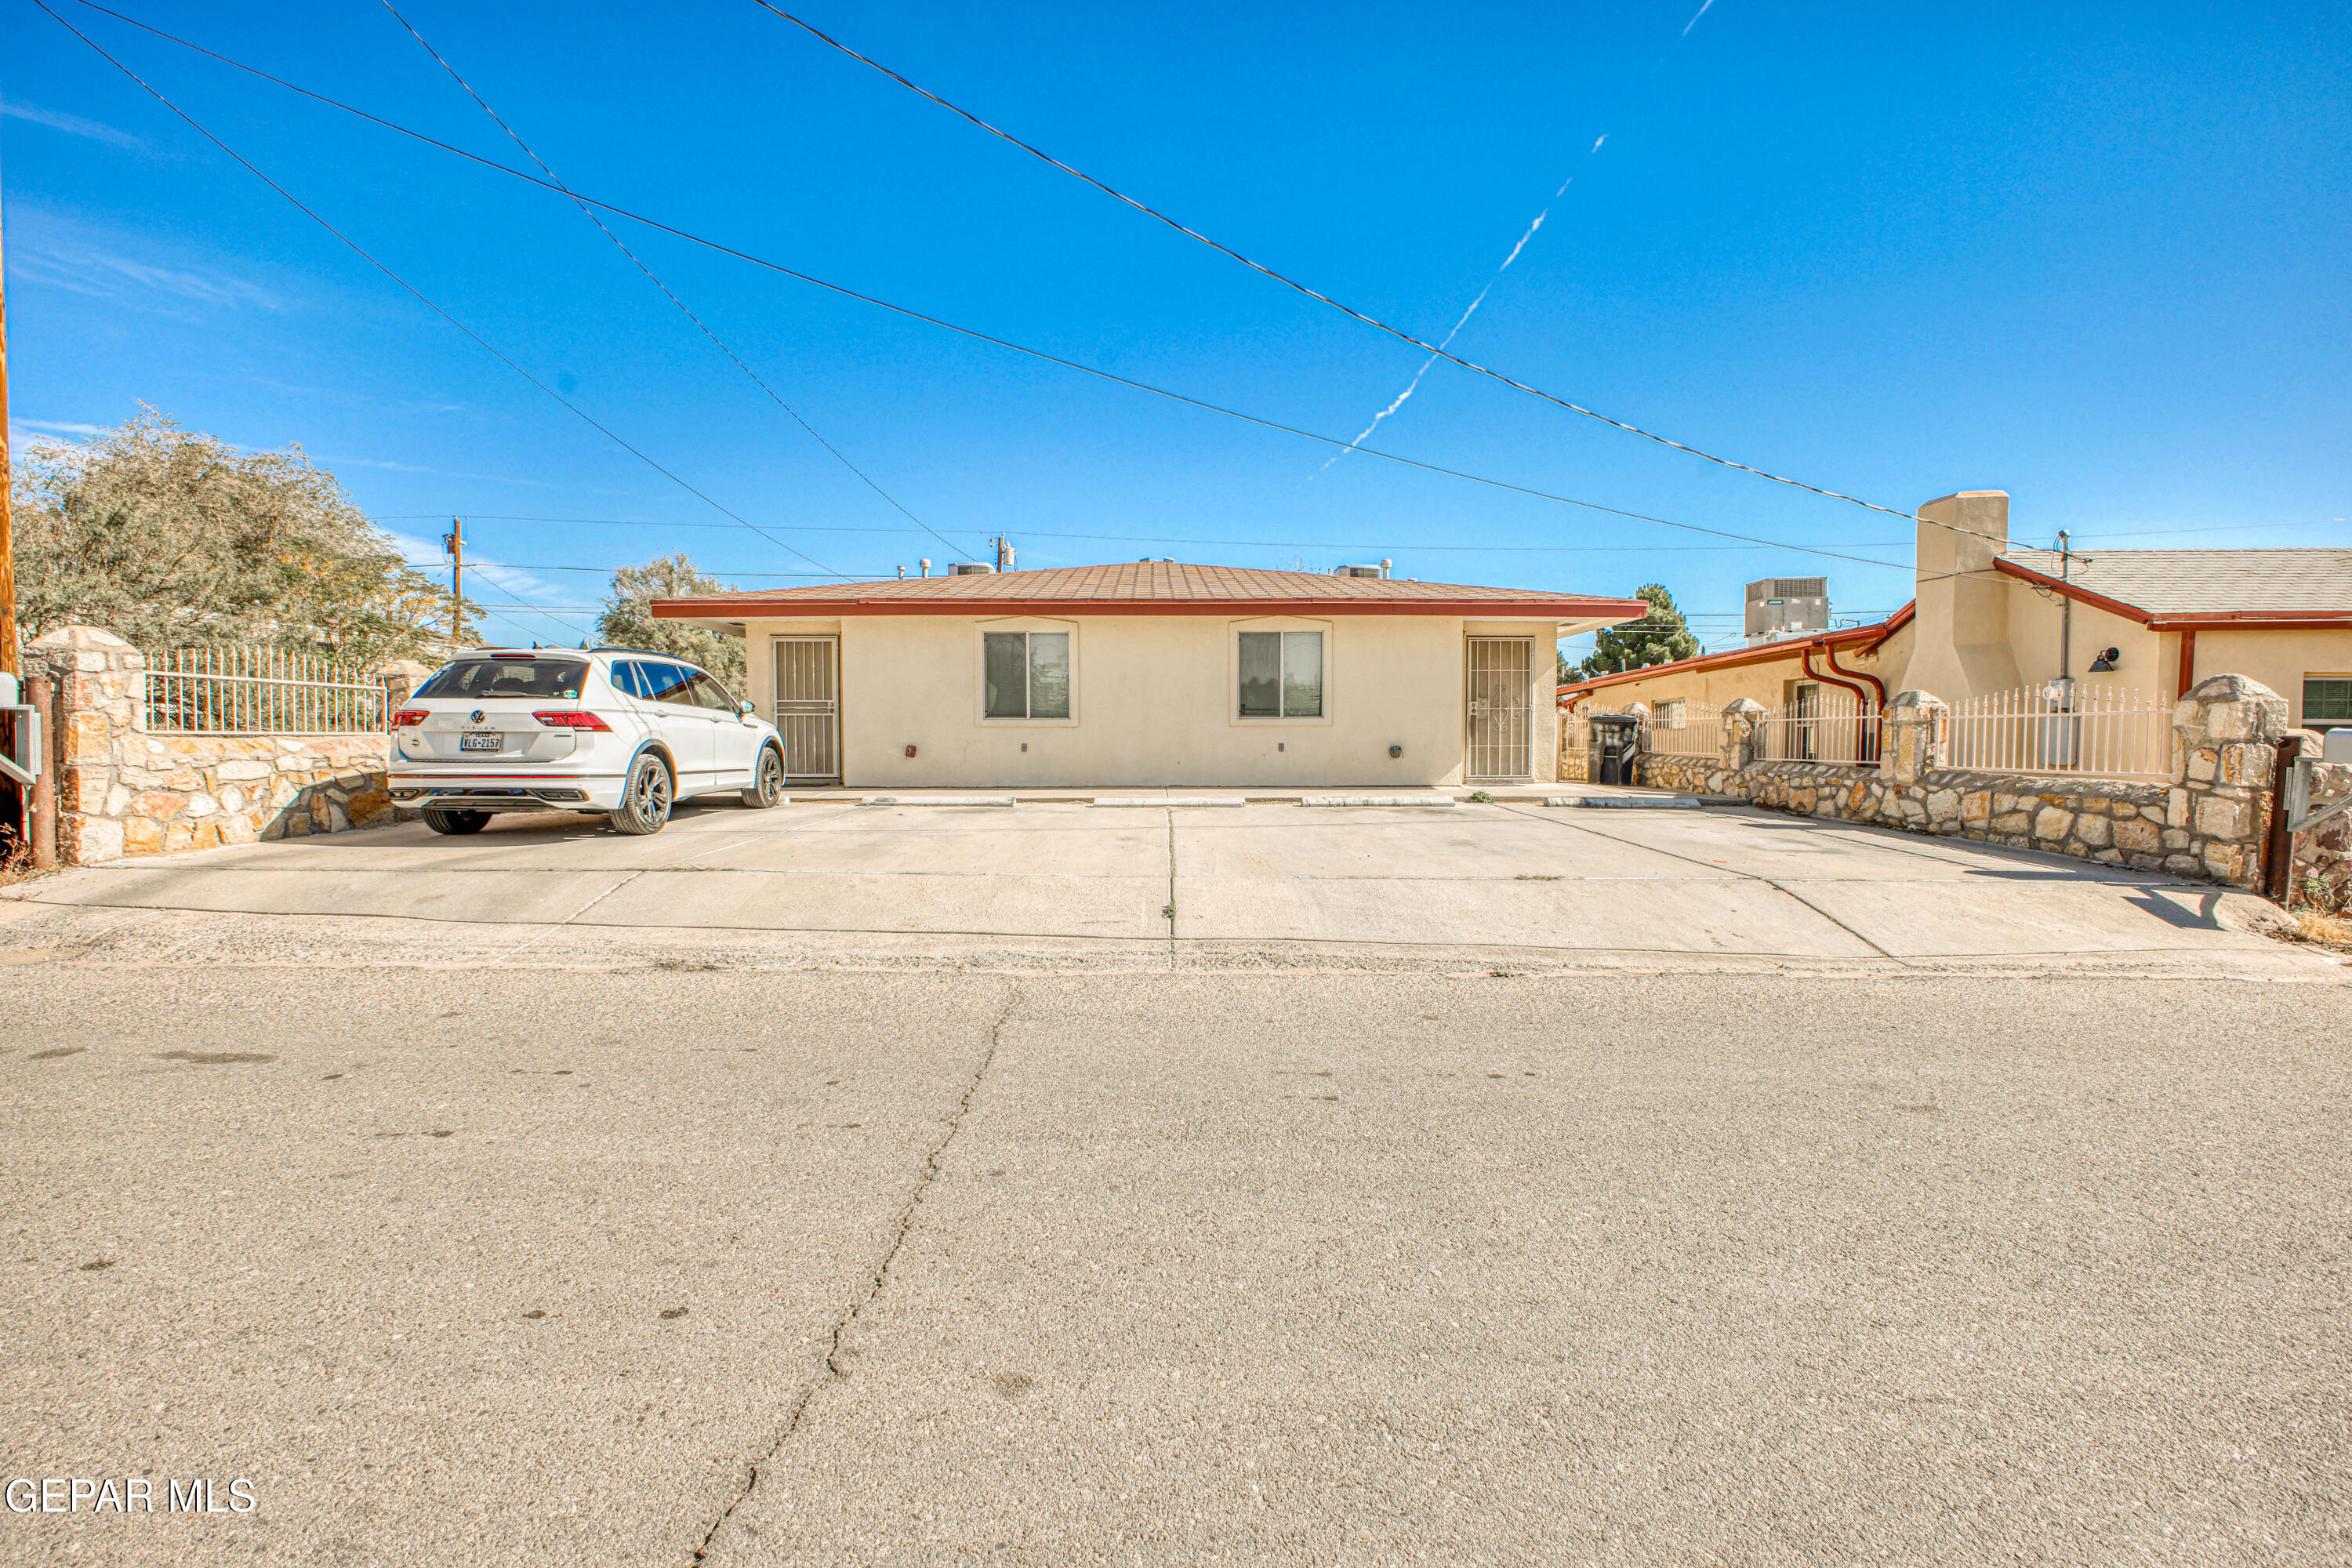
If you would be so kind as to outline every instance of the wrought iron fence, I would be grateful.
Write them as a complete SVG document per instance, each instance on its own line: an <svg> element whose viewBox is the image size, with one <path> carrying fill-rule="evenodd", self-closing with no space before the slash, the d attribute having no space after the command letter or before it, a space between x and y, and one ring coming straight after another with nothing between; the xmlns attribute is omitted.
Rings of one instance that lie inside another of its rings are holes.
<svg viewBox="0 0 2352 1568"><path fill-rule="evenodd" d="M1877 763L1881 714L1876 703L1839 689L1816 687L1801 691L1795 702L1767 710L1757 725L1757 754L1761 760L1829 763L1853 765L1874 765Z"/></svg>
<svg viewBox="0 0 2352 1568"><path fill-rule="evenodd" d="M147 652L144 699L146 727L152 733L237 733L318 734L380 732L387 727L384 687L364 672L313 656L268 647L206 647Z"/></svg>
<svg viewBox="0 0 2352 1568"><path fill-rule="evenodd" d="M1950 768L1987 772L2084 774L2132 778L2169 777L2173 703L2158 696L2123 689L2075 685L2069 695L2059 682L2036 689L2017 689L1967 700L1951 705L1946 762Z"/></svg>
<svg viewBox="0 0 2352 1568"><path fill-rule="evenodd" d="M1658 754L1717 756L1720 743L1721 717L1719 709L1671 700L1658 704L1643 731L1643 750Z"/></svg>

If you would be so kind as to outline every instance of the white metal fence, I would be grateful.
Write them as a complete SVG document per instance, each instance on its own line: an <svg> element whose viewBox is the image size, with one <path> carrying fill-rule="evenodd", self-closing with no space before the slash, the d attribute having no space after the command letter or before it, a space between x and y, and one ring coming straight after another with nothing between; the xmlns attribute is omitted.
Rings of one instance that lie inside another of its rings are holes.
<svg viewBox="0 0 2352 1568"><path fill-rule="evenodd" d="M1832 763L1853 765L1873 765L1877 763L1881 715L1876 704L1838 689L1813 687L1801 690L1796 702L1767 710L1756 726L1757 754L1760 760Z"/></svg>
<svg viewBox="0 0 2352 1568"><path fill-rule="evenodd" d="M1662 702L1653 712L1644 731L1643 750L1659 754L1706 756L1717 756L1721 737L1721 710L1678 701Z"/></svg>
<svg viewBox="0 0 2352 1568"><path fill-rule="evenodd" d="M2155 778L2169 777L2173 704L2157 695L2121 689L2077 685L2065 703L2052 695L2049 689L2007 690L1952 704L1945 765L1959 770Z"/></svg>
<svg viewBox="0 0 2352 1568"><path fill-rule="evenodd" d="M385 689L364 672L311 656L275 648L212 647L147 652L144 700L146 726L151 732L194 734L268 733L289 734L366 733L386 730Z"/></svg>

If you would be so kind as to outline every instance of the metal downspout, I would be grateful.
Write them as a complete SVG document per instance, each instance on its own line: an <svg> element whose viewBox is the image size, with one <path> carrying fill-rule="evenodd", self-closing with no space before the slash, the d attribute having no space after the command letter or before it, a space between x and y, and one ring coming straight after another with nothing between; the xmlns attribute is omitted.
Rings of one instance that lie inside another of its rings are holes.
<svg viewBox="0 0 2352 1568"><path fill-rule="evenodd" d="M1876 696L1876 710L1882 721L1886 705L1886 692L1884 681L1873 674L1848 669L1837 661L1833 647L1824 641L1822 647L1822 656L1829 668L1857 680L1868 682ZM1879 739L1877 725L1874 723L1869 731L1865 762L1876 763L1879 752Z"/></svg>
<svg viewBox="0 0 2352 1568"><path fill-rule="evenodd" d="M1841 679L1816 668L1811 660L1818 646L1826 654L1826 646L1808 642L1801 650L1801 663L1804 673L1817 680L1838 686L1854 695L1857 700L1859 726L1859 712L1870 707L1869 694L1855 681ZM1862 752L1865 763L1875 760L1874 736L1871 731L1874 727L1863 726L1864 732L1856 738L1863 740Z"/></svg>

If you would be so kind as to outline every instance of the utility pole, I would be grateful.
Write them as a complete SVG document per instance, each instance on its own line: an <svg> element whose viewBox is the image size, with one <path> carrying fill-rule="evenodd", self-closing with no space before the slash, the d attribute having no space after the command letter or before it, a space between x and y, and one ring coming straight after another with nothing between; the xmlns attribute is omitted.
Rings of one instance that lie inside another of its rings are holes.
<svg viewBox="0 0 2352 1568"><path fill-rule="evenodd" d="M453 529L444 539L445 550L452 559L452 601L450 639L450 650L453 655L457 652L461 637L462 617L462 584L463 558L462 517L453 517Z"/></svg>
<svg viewBox="0 0 2352 1568"><path fill-rule="evenodd" d="M5 342L5 253L0 251L0 676L21 678L17 648L18 630L16 616L11 507L12 456L8 435L8 408ZM33 789L18 785L14 818L20 843L36 837ZM11 706L29 700L19 693L5 693L0 699ZM12 751L16 739L13 730L7 739ZM43 768L37 776L46 778L48 771ZM13 687L19 682L13 678L5 683Z"/></svg>
<svg viewBox="0 0 2352 1568"><path fill-rule="evenodd" d="M994 566L999 573L1012 570L1015 552L1006 537L1001 534L993 540L995 551Z"/></svg>
<svg viewBox="0 0 2352 1568"><path fill-rule="evenodd" d="M4 253L0 253L0 674L21 675L17 650L18 630L16 618L10 481L12 454L8 436L8 388L6 363Z"/></svg>
<svg viewBox="0 0 2352 1568"><path fill-rule="evenodd" d="M2061 665L2061 679L2071 681L2071 595L2062 593ZM2071 555L2069 549L2071 532L2061 530L2055 536L2061 561L2061 580L2065 583L2070 577Z"/></svg>

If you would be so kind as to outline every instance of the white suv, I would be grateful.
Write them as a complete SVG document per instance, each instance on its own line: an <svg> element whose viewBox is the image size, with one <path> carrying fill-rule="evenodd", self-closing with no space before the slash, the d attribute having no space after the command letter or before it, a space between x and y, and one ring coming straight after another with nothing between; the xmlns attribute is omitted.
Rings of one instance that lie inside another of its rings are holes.
<svg viewBox="0 0 2352 1568"><path fill-rule="evenodd" d="M783 790L784 753L779 732L705 671L673 657L644 650L604 647L593 649L480 650L466 653L429 679L394 716L388 788L395 802L421 806L427 825L442 835L478 833L496 812L565 810L608 815L615 830L635 835L659 832L677 800L725 791L738 792L748 807L772 807Z"/></svg>

